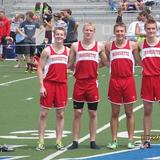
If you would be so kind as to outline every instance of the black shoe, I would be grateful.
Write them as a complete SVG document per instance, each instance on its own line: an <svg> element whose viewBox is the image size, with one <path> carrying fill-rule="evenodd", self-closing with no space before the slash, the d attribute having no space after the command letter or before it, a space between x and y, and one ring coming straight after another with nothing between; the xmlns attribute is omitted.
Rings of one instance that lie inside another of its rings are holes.
<svg viewBox="0 0 160 160"><path fill-rule="evenodd" d="M68 150L71 150L79 148L78 147L78 142L77 141L73 141L72 145L69 147L68 146Z"/></svg>
<svg viewBox="0 0 160 160"><path fill-rule="evenodd" d="M146 141L148 140L144 141L143 146L144 149L152 148L151 147L150 141Z"/></svg>
<svg viewBox="0 0 160 160"><path fill-rule="evenodd" d="M96 150L100 149L100 147L96 145L95 141L91 141L90 144L90 148L93 149L98 149Z"/></svg>
<svg viewBox="0 0 160 160"><path fill-rule="evenodd" d="M9 146L4 145L2 146L0 146L0 152L10 152L15 150L12 148L7 147Z"/></svg>

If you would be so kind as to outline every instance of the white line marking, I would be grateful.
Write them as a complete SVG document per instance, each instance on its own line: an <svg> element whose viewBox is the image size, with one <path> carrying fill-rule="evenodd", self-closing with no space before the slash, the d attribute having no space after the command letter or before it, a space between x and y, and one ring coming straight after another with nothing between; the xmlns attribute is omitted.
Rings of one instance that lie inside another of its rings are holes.
<svg viewBox="0 0 160 160"><path fill-rule="evenodd" d="M44 160L50 160L58 156L67 151L67 148L72 144L68 144L70 145L66 146L65 150L61 151L58 151L50 155L43 159ZM110 123L107 123L107 124L103 126L97 130L97 134L110 127ZM80 138L78 142L81 143L88 139L89 138L89 134L87 134L87 135L81 138ZM133 112L135 112L143 107L143 104L142 104L138 106L133 109ZM119 121L123 120L126 116L124 113L123 116L122 114L119 118Z"/></svg>
<svg viewBox="0 0 160 160"><path fill-rule="evenodd" d="M29 101L35 98L33 97L29 97L25 99L25 100Z"/></svg>
<svg viewBox="0 0 160 160"><path fill-rule="evenodd" d="M0 86L4 86L8 84L17 83L15 82L23 81L36 78L38 76L32 76L34 77L29 77L15 80L3 83L0 83Z"/></svg>
<svg viewBox="0 0 160 160"><path fill-rule="evenodd" d="M14 83L27 80L36 78L38 76L31 76L33 77L24 78L11 81L3 83L0 83L0 86L8 86L6 85ZM72 76L68 76L68 78L74 77Z"/></svg>
<svg viewBox="0 0 160 160"><path fill-rule="evenodd" d="M3 78L8 78L10 76L8 75L3 75Z"/></svg>

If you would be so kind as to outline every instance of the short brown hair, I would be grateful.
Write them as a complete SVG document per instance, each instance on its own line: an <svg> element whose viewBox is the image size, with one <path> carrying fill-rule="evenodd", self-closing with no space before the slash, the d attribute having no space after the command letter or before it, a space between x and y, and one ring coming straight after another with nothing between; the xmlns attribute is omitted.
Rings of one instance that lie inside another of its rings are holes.
<svg viewBox="0 0 160 160"><path fill-rule="evenodd" d="M62 27L56 27L53 32L55 34L56 31L59 30L60 30L64 31L64 35L68 34L66 33L66 29Z"/></svg>
<svg viewBox="0 0 160 160"><path fill-rule="evenodd" d="M31 11L27 11L29 12L26 12L26 16L27 15L31 18L33 19L34 15L35 14Z"/></svg>
<svg viewBox="0 0 160 160"><path fill-rule="evenodd" d="M125 28L125 31L127 31L127 27L126 26L123 22L118 22L120 23L116 23L114 26L114 34L116 29L116 28L120 26L121 27Z"/></svg>
<svg viewBox="0 0 160 160"><path fill-rule="evenodd" d="M72 13L71 9L67 8L68 9L63 9L60 11L65 11L70 15L72 15Z"/></svg>
<svg viewBox="0 0 160 160"><path fill-rule="evenodd" d="M149 17L145 23L145 27L144 25L145 29L146 29L147 24L156 24L156 28L157 28L157 24L156 20L152 17Z"/></svg>

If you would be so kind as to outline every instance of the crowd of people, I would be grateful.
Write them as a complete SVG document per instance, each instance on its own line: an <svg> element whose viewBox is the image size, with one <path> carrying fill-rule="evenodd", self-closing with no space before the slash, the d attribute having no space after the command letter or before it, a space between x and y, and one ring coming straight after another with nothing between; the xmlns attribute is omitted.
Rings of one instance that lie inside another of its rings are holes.
<svg viewBox="0 0 160 160"><path fill-rule="evenodd" d="M70 46L72 42L76 42L78 37L78 23L72 16L72 11L69 9L63 9L56 13L53 13L52 8L49 4L45 2L42 5L40 2L36 2L35 6L33 7L32 11L28 11L24 14L17 14L10 20L5 14L5 9L1 7L0 10L0 20L3 25L1 25L0 30L0 42L1 46L0 53L1 60L6 59L8 55L5 51L5 47L6 48L8 44L15 44L15 48L17 59L17 63L14 67L18 68L21 67L21 63L25 56L25 59L27 63L26 65L27 67L25 71L27 73L29 72L34 73L34 56L37 51L36 44L36 40L39 35L43 32L45 32L45 34L43 42L50 44L54 43L53 33L54 29L58 28L59 27L64 27L66 31L67 34L65 40L65 45L69 47L71 47ZM37 34L37 29L39 29L38 33Z"/></svg>
<svg viewBox="0 0 160 160"><path fill-rule="evenodd" d="M151 10L152 6L155 4L155 0L120 0L119 4L118 1L114 0L109 0L108 2L110 6L110 9L114 11L118 10L119 6L123 11L139 11L143 10L146 6Z"/></svg>
<svg viewBox="0 0 160 160"><path fill-rule="evenodd" d="M128 37L126 39L127 31L126 25L123 23L122 19L113 26L113 32L115 36L115 41L102 43L97 41L95 37L96 28L93 22L86 22L83 26L82 32L83 36L82 40L77 40L77 31L78 23L71 17L72 13L70 9L64 9L59 13L53 14L56 19L53 25L50 19L43 16L43 21L46 28L45 40L46 47L41 49L37 72L40 85L40 104L39 127L39 139L35 150L44 150L45 148L44 136L46 125L46 119L50 108L55 108L56 112L56 150L63 150L64 146L62 142L62 136L64 125L64 112L66 108L68 96L67 75L67 68L68 68L74 71L75 82L73 92L73 110L74 110L72 130L73 137L73 141L68 150L73 150L79 147L78 141L80 136L81 118L83 113L84 103L87 103L88 108L89 120L90 148L93 149L100 149L99 145L96 144L96 132L98 119L97 112L99 99L98 82L98 69L106 66L110 68L110 79L108 87L108 99L111 104L111 117L110 121L112 141L106 146L111 149L116 149L118 146L118 138L117 136L119 123L118 119L121 107L123 104L126 116L126 123L128 134L128 141L127 148L132 150L135 146L133 137L134 133L135 121L133 110L133 105L137 99L137 94L134 76L134 69L135 63L143 68L142 77L141 96L144 106L144 116L143 120L144 134L144 139L143 148L150 148L151 123L152 107L154 101L160 101L160 62L160 40L157 36L157 31L158 27L155 19L145 11L141 11L139 14L140 22L136 24L135 34L140 37L140 40L131 41ZM2 44L4 44L15 39L17 44L24 44L18 47L25 47L23 48L17 48L19 54L25 54L27 57L27 68L26 72L33 70L33 58L35 50L35 32L36 28L41 28L39 22L38 15L41 9L43 13L51 14L53 10L43 7L42 9L37 2L34 10L37 14L35 19L35 15L32 11L28 11L25 16L26 18L24 21L24 16L18 15L15 19L15 31L16 35L11 37L10 32L10 22L5 16L5 12L0 10L0 23L3 19L4 24L0 26L0 39ZM50 26L54 27L54 34L51 33ZM18 34L21 41L16 41Z"/></svg>

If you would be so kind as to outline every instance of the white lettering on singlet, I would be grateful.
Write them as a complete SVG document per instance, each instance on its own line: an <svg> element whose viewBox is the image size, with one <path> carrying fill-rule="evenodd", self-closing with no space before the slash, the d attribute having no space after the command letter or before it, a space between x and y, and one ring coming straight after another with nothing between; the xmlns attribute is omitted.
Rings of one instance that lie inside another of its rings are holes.
<svg viewBox="0 0 160 160"><path fill-rule="evenodd" d="M49 66L53 64L63 64L67 65L68 59L68 57L66 55L62 54L58 55L50 55L48 59L47 60L44 71L44 78L48 72Z"/></svg>
<svg viewBox="0 0 160 160"><path fill-rule="evenodd" d="M79 51L78 53L77 51L76 58L76 63L79 61L85 60L89 60L96 61L98 64L99 60L99 54L95 51Z"/></svg>
<svg viewBox="0 0 160 160"><path fill-rule="evenodd" d="M160 59L160 48L154 47L149 47L151 48L146 48L142 49L141 55L142 57L142 59L150 57L159 57Z"/></svg>
<svg viewBox="0 0 160 160"><path fill-rule="evenodd" d="M65 55L51 55L48 60L47 63L48 64L54 64L58 63L67 64L68 60L68 57Z"/></svg>
<svg viewBox="0 0 160 160"><path fill-rule="evenodd" d="M127 49L114 49L116 50L112 50L110 53L110 58L111 62L112 60L124 58L129 59L132 61L134 61L134 58L131 50Z"/></svg>

